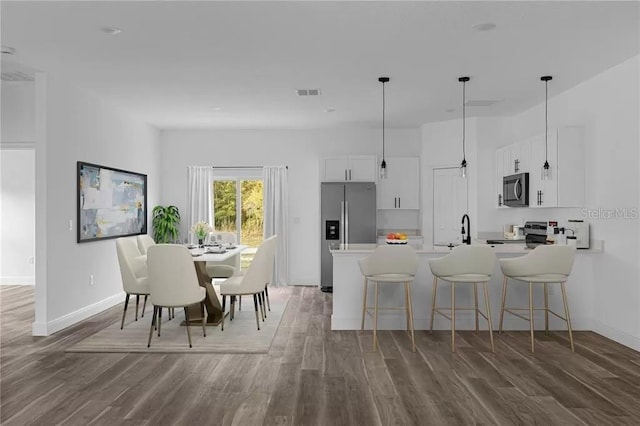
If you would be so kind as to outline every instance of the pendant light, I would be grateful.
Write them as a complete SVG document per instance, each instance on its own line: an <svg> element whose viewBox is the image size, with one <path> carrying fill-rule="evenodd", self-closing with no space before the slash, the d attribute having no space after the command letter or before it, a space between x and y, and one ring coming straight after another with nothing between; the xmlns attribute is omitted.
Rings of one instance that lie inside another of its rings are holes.
<svg viewBox="0 0 640 426"><path fill-rule="evenodd" d="M467 176L467 166L465 148L465 126L466 112L465 108L466 92L466 83L471 79L468 77L459 77L458 81L463 83L463 88L462 111L462 145L463 159L461 163L459 168L460 176L465 180Z"/></svg>
<svg viewBox="0 0 640 426"><path fill-rule="evenodd" d="M384 153L385 155L385 83L390 81L389 77L379 77L378 81L382 83L382 160L380 166L380 179L387 179L387 171L385 158Z"/></svg>
<svg viewBox="0 0 640 426"><path fill-rule="evenodd" d="M540 80L545 82L545 160L544 164L542 168L542 179L547 180L551 179L551 175L550 166L548 162L548 81L552 80L552 76L542 76Z"/></svg>

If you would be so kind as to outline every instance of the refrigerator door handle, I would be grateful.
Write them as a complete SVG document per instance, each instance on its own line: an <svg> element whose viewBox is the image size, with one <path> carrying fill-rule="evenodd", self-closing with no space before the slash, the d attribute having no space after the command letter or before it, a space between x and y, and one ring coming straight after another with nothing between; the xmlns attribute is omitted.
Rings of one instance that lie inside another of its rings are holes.
<svg viewBox="0 0 640 426"><path fill-rule="evenodd" d="M341 209L340 216L341 214L340 223L340 233L341 233L340 237L340 241L341 245L346 243L345 236L345 202L341 200Z"/></svg>
<svg viewBox="0 0 640 426"><path fill-rule="evenodd" d="M349 204L348 202L344 202L345 218L345 234L344 232L345 238L345 244L349 244Z"/></svg>

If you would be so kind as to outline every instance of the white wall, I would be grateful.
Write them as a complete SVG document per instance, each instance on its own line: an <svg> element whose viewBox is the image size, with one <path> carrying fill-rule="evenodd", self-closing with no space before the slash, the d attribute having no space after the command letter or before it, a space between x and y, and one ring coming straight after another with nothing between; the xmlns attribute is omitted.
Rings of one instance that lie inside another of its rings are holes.
<svg viewBox="0 0 640 426"><path fill-rule="evenodd" d="M158 131L121 110L52 76L39 73L36 77L36 197L37 254L38 260L36 274L36 320L34 324L34 334L50 334L114 304L122 302L122 287L114 240L77 244L76 239L76 208L77 204L76 161L83 161L148 174L148 206L154 206L159 200L159 170ZM94 285L89 284L89 275L94 275ZM74 229L69 230L70 219Z"/></svg>
<svg viewBox="0 0 640 426"><path fill-rule="evenodd" d="M33 285L35 277L35 156L34 150L35 132L35 88L33 82L4 82L0 83L1 100L0 179L0 284L19 285Z"/></svg>
<svg viewBox="0 0 640 426"><path fill-rule="evenodd" d="M161 155L162 185L161 203L177 205L184 215L187 210L187 165L237 166L289 165L290 235L290 283L298 285L317 285L320 277L320 217L319 210L320 198L319 159L324 156L355 154L381 154L381 129L345 130L281 130L277 131L241 130L218 131L212 130L166 130L161 132ZM418 156L420 152L420 129L386 129L385 156ZM189 224L182 222L181 229L183 239Z"/></svg>

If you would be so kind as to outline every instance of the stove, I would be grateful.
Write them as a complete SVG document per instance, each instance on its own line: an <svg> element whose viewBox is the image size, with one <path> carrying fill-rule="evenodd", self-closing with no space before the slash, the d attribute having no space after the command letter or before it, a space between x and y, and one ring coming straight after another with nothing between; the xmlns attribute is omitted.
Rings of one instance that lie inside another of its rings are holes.
<svg viewBox="0 0 640 426"><path fill-rule="evenodd" d="M547 222L543 222L527 221L524 226L525 240L526 246L529 248L534 248L540 245L546 244L547 236Z"/></svg>

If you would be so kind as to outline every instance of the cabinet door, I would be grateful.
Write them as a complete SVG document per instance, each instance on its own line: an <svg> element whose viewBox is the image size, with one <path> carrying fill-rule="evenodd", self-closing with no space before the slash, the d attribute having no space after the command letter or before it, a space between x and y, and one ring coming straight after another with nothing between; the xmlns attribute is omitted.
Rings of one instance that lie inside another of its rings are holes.
<svg viewBox="0 0 640 426"><path fill-rule="evenodd" d="M420 186L419 171L419 159L416 157L391 157L385 159L387 164L387 179L378 180L377 191L378 209L392 209L415 210L419 210L419 190Z"/></svg>
<svg viewBox="0 0 640 426"><path fill-rule="evenodd" d="M531 163L529 177L529 184L530 188L529 197L529 205L534 208L545 207L553 207L557 206L557 187L558 183L557 168L557 138L549 132L548 143L546 147L544 135L537 136L531 140ZM542 169L546 159L549 163L550 167L550 178L545 181L542 177Z"/></svg>
<svg viewBox="0 0 640 426"><path fill-rule="evenodd" d="M504 148L496 150L495 159L495 168L496 172L495 179L495 200L497 208L506 208L503 201L503 178L506 174L504 168L504 163L503 159L504 155Z"/></svg>
<svg viewBox="0 0 640 426"><path fill-rule="evenodd" d="M321 181L325 182L338 181L342 182L348 180L348 160L346 156L344 157L340 157L326 158L322 160L322 166L321 164L322 172L322 177Z"/></svg>
<svg viewBox="0 0 640 426"><path fill-rule="evenodd" d="M350 181L371 182L376 182L377 169L376 156L363 155L361 156L350 156L348 163L348 178Z"/></svg>

